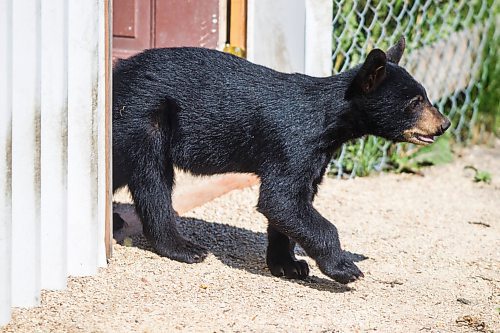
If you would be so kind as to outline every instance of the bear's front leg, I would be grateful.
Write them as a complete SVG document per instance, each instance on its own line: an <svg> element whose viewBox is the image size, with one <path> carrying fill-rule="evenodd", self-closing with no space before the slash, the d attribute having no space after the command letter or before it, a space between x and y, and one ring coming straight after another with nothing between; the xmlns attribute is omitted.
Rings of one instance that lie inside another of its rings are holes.
<svg viewBox="0 0 500 333"><path fill-rule="evenodd" d="M287 236L291 239L297 241L304 249L308 255L314 259L323 273L340 283L346 284L359 278L364 275L341 248L337 230L335 226L319 214L312 204L312 186L300 186L292 181L289 175L278 178L262 178L258 207L259 212L266 216L269 222L271 231L268 258L268 265L273 275L280 275L279 267L282 266L284 275L286 275L285 266L289 269L296 264L296 260L290 261L291 255L289 251L284 251L286 242L282 236Z"/></svg>

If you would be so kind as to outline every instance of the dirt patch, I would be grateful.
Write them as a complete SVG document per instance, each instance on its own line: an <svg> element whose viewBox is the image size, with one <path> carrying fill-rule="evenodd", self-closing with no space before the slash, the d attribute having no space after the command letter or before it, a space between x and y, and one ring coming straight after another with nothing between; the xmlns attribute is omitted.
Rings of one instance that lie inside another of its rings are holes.
<svg viewBox="0 0 500 333"><path fill-rule="evenodd" d="M108 267L92 278L70 278L68 290L42 293L42 307L31 309L14 309L12 322L4 328L4 332L167 332L175 331L216 332L362 332L370 331L393 332L443 332L500 331L500 149L474 148L466 151L452 164L424 169L424 176L388 174L346 181L326 179L314 204L322 214L337 225L345 249L370 257L359 264L366 277L346 288L324 277L310 259L312 277L308 281L298 282L271 277L264 264L266 220L254 210L258 194L258 186L232 192L193 210L179 220L180 229L188 237L208 247L212 253L202 264L188 265L162 258L151 252L141 236L132 236L131 247L116 245L114 255ZM492 178L491 184L472 182L473 176L464 166L472 164L479 169L490 171Z"/></svg>

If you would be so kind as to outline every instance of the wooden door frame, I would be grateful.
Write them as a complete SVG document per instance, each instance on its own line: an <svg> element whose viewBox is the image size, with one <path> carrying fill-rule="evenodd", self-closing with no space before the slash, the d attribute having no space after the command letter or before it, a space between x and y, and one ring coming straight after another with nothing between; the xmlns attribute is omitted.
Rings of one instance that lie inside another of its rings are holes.
<svg viewBox="0 0 500 333"><path fill-rule="evenodd" d="M229 21L230 37L228 41L232 46L242 48L240 49L246 50L247 44L247 0L227 0L230 9L229 14Z"/></svg>
<svg viewBox="0 0 500 333"><path fill-rule="evenodd" d="M105 242L106 258L109 259L112 255L113 236L112 231L112 202L113 198L112 183L112 116L112 58L112 41L113 37L112 26L112 4L113 0L106 0L104 4L105 58L105 142L105 183L106 189L105 224Z"/></svg>

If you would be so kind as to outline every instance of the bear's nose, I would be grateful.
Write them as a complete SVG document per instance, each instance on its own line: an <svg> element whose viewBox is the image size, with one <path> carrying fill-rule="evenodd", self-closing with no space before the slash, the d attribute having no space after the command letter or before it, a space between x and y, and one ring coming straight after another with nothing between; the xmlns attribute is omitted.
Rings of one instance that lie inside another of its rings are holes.
<svg viewBox="0 0 500 333"><path fill-rule="evenodd" d="M449 119L447 118L445 118L445 120L443 124L441 126L441 130L443 134L451 125L451 123Z"/></svg>

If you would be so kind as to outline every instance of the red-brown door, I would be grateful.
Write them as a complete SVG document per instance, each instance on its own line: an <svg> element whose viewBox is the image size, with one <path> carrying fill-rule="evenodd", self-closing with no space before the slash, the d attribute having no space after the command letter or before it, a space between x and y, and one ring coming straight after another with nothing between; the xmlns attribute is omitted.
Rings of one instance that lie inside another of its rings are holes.
<svg viewBox="0 0 500 333"><path fill-rule="evenodd" d="M113 57L125 58L130 56L143 50L151 47L151 0L113 0Z"/></svg>
<svg viewBox="0 0 500 333"><path fill-rule="evenodd" d="M154 18L155 28L154 47L197 46L209 48L216 48L218 43L219 9L219 0L155 0L155 14Z"/></svg>
<svg viewBox="0 0 500 333"><path fill-rule="evenodd" d="M113 0L113 56L120 58L128 57L145 49L156 47L191 46L197 46L211 48L217 48L219 40L219 1L225 0Z"/></svg>

